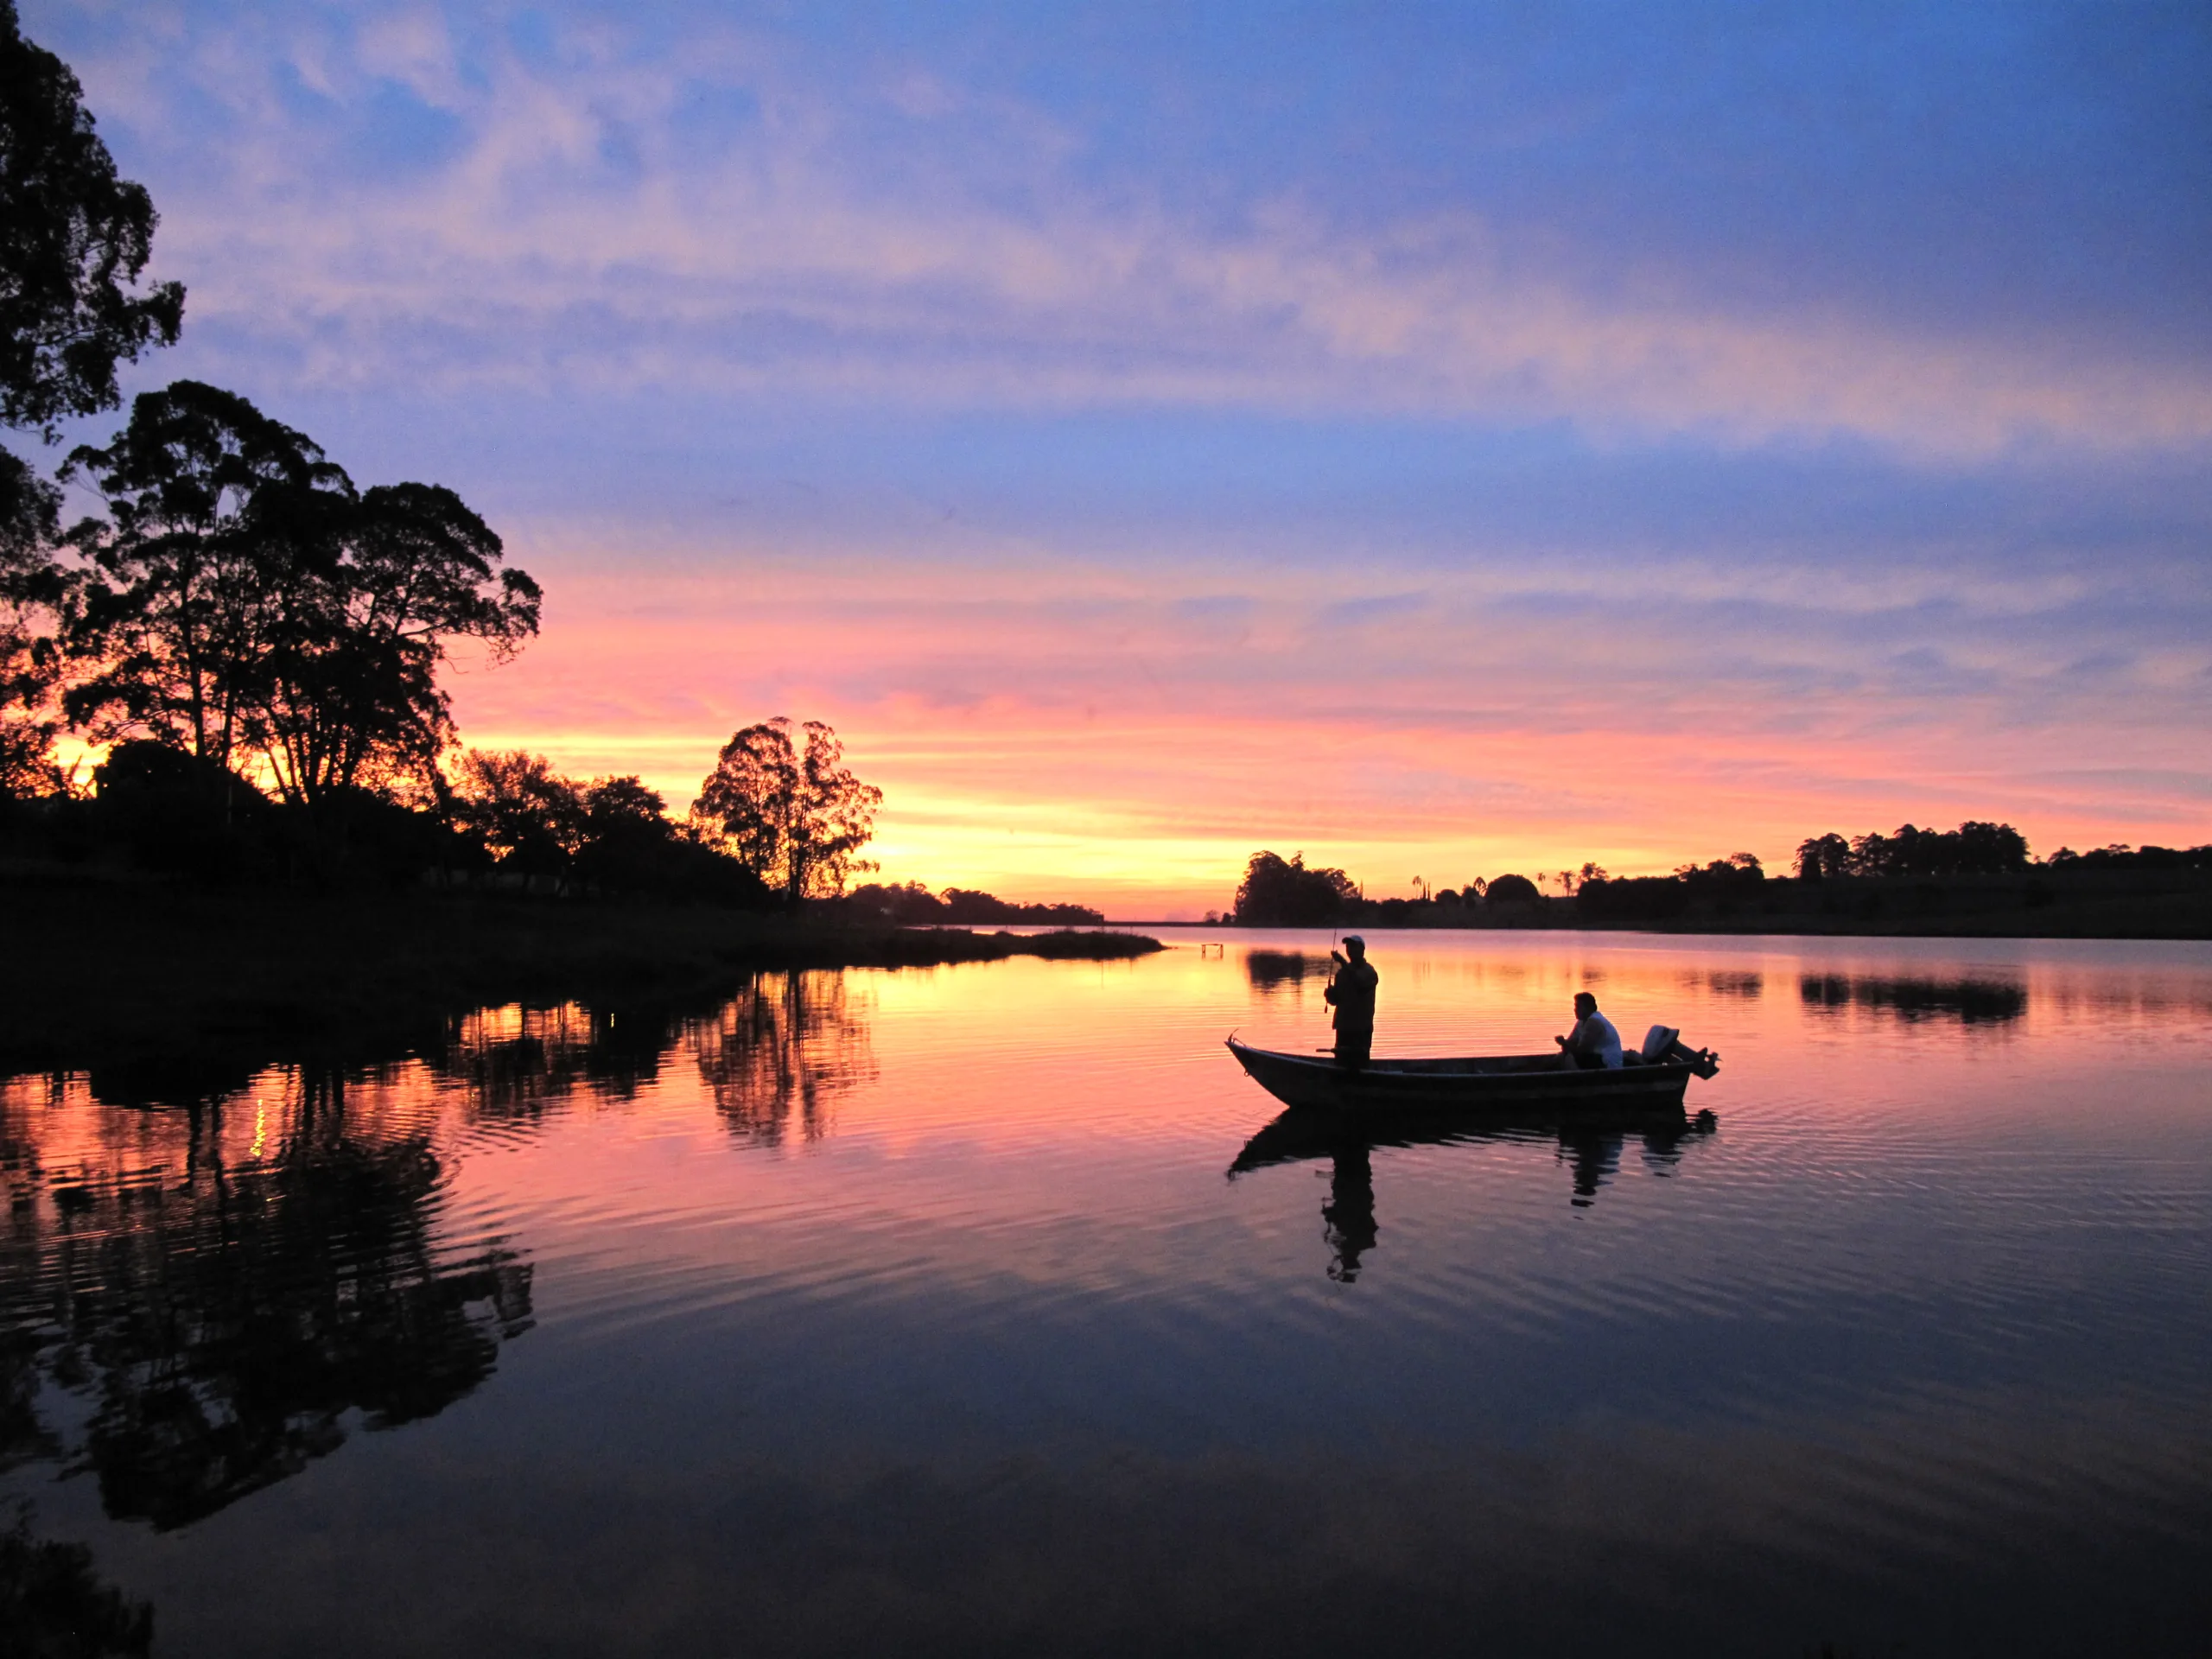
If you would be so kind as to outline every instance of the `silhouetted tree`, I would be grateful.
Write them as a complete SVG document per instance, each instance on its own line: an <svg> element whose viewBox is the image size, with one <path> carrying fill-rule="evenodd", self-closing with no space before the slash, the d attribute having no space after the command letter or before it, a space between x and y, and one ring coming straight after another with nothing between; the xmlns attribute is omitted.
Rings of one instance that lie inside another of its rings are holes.
<svg viewBox="0 0 2212 1659"><path fill-rule="evenodd" d="M72 535L92 564L75 615L73 650L91 666L66 697L68 712L101 738L142 731L224 767L258 758L286 801L312 807L345 807L359 790L384 794L403 779L428 780L453 733L447 697L435 678L454 639L476 639L499 660L537 631L541 593L526 573L499 569L500 539L448 489L410 482L357 493L349 478L310 440L228 391L185 380L134 400L130 423L108 447L73 452L67 468L90 474L107 499L111 522L86 524Z"/></svg>
<svg viewBox="0 0 2212 1659"><path fill-rule="evenodd" d="M183 381L135 398L129 424L106 448L81 446L71 454L64 474L87 473L105 498L112 522L83 524L73 536L92 564L74 647L99 665L68 695L69 713L104 739L138 729L226 767L245 738L270 653L290 631L320 552L312 543L335 534L338 506L352 502L351 480L305 435L264 416L243 397L197 382Z"/></svg>
<svg viewBox="0 0 2212 1659"><path fill-rule="evenodd" d="M665 817L664 798L633 774L595 779L582 793L583 840L577 855L578 872L584 880L613 890L638 884L656 859L676 836L676 827Z"/></svg>
<svg viewBox="0 0 2212 1659"><path fill-rule="evenodd" d="M580 890L603 895L651 895L761 910L772 901L765 883L728 855L665 815L664 798L633 775L582 782L560 775L545 758L524 753L471 751L461 758L448 799L454 830L503 870L563 892Z"/></svg>
<svg viewBox="0 0 2212 1659"><path fill-rule="evenodd" d="M521 752L469 751L461 760L452 796L455 822L482 842L503 870L563 880L588 836L588 809L580 786L554 771L546 758Z"/></svg>
<svg viewBox="0 0 2212 1659"><path fill-rule="evenodd" d="M856 888L848 898L851 909L865 916L872 913L902 926L946 922L945 904L920 880L911 880L904 884L867 883Z"/></svg>
<svg viewBox="0 0 2212 1659"><path fill-rule="evenodd" d="M504 661L537 632L541 591L525 572L497 569L504 551L499 537L449 489L414 483L372 487L333 523L334 538L316 545L261 673L250 678L255 745L265 753L284 798L310 805L361 784L426 773L453 734L448 699L435 681L452 640L474 639Z"/></svg>
<svg viewBox="0 0 2212 1659"><path fill-rule="evenodd" d="M1678 866L1673 874L1675 880L1694 885L1700 882L1725 885L1751 881L1764 881L1764 874L1760 860L1753 853L1739 852L1726 859L1713 859L1702 867L1693 864Z"/></svg>
<svg viewBox="0 0 2212 1659"><path fill-rule="evenodd" d="M127 852L137 866L154 872L216 880L250 874L260 854L269 802L250 781L215 762L148 739L116 743L93 772L92 816L105 842Z"/></svg>
<svg viewBox="0 0 2212 1659"><path fill-rule="evenodd" d="M0 476L0 798L52 793L61 781L52 758L54 738L62 722L55 698L60 668L57 630L67 581L51 554L59 493L15 457L0 449L0 473L21 476Z"/></svg>
<svg viewBox="0 0 2212 1659"><path fill-rule="evenodd" d="M2212 844L2179 849L2149 844L2136 849L2126 843L2113 843L2082 854L2064 846L2049 856L2047 866L2053 869L2202 869L2212 867Z"/></svg>
<svg viewBox="0 0 2212 1659"><path fill-rule="evenodd" d="M1796 855L1796 870L1800 880L1815 881L1851 874L1853 851L1850 844L1842 836L1832 832L1801 842Z"/></svg>
<svg viewBox="0 0 2212 1659"><path fill-rule="evenodd" d="M1357 893L1357 885L1340 868L1305 866L1302 851L1286 860L1270 850L1252 854L1235 898L1235 912L1240 924L1268 925L1312 925L1338 918Z"/></svg>
<svg viewBox="0 0 2212 1659"><path fill-rule="evenodd" d="M766 908L771 899L765 884L727 855L697 839L688 824L676 824L665 816L664 798L632 775L597 779L583 790L584 841L575 857L576 874L583 882L606 894L642 893L714 901L744 908Z"/></svg>
<svg viewBox="0 0 2212 1659"><path fill-rule="evenodd" d="M81 101L81 86L60 59L22 38L14 0L0 0L0 426L32 429L50 443L60 419L114 406L117 365L177 338L184 292L175 282L135 292L149 256L156 218L144 188L120 178ZM50 793L61 785L51 750L61 718L54 701L58 681L58 604L67 587L54 552L59 492L23 458L0 448L0 797Z"/></svg>
<svg viewBox="0 0 2212 1659"><path fill-rule="evenodd" d="M780 717L741 729L724 747L692 810L692 818L741 864L782 893L787 905L796 906L803 898L840 894L849 873L875 868L856 855L872 837L874 817L883 798L880 789L862 783L842 766L842 747L828 724L806 721L803 751L794 749L791 721Z"/></svg>
<svg viewBox="0 0 2212 1659"><path fill-rule="evenodd" d="M1889 836L1872 831L1852 841L1851 873L1856 875L1924 878L1974 874L2009 874L2024 871L2029 862L2029 846L2018 831L2008 824L1969 820L1953 831L1924 830L1907 823Z"/></svg>
<svg viewBox="0 0 2212 1659"><path fill-rule="evenodd" d="M950 887L943 891L942 919L953 924L1018 924L1075 926L1103 925L1103 912L1071 903L1022 903L1001 899L987 892Z"/></svg>
<svg viewBox="0 0 2212 1659"><path fill-rule="evenodd" d="M0 423L50 431L65 416L93 413L118 402L116 368L153 346L174 343L181 326L184 292L175 282L134 292L148 260L157 217L144 187L121 179L81 100L81 86L61 60L22 38L15 0L0 0Z"/></svg>
<svg viewBox="0 0 2212 1659"><path fill-rule="evenodd" d="M1510 872L1491 880L1485 890L1486 901L1492 904L1535 901L1541 896L1535 882L1528 877Z"/></svg>

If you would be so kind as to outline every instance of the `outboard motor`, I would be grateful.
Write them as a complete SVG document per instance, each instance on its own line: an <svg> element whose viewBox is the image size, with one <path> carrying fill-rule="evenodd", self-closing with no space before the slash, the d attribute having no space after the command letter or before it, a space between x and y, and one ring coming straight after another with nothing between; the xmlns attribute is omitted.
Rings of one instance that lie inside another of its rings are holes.
<svg viewBox="0 0 2212 1659"><path fill-rule="evenodd" d="M1697 1077L1709 1080L1717 1074L1719 1056L1707 1049L1692 1050L1679 1040L1679 1029L1655 1024L1648 1032L1639 1052L1647 1064L1678 1063L1689 1065Z"/></svg>

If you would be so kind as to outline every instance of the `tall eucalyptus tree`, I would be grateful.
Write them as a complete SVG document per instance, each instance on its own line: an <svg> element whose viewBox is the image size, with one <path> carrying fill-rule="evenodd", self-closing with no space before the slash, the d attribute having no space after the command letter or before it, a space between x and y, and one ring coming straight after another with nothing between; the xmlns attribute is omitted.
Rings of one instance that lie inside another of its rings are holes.
<svg viewBox="0 0 2212 1659"><path fill-rule="evenodd" d="M695 827L796 907L804 898L835 896L852 872L875 868L857 855L873 836L874 817L883 798L881 789L861 782L842 763L842 747L832 728L819 721L804 722L803 750L792 742L792 721L780 716L741 729L724 746L690 812Z"/></svg>
<svg viewBox="0 0 2212 1659"><path fill-rule="evenodd" d="M450 489L417 482L371 487L339 515L332 538L311 543L315 556L299 569L297 593L261 672L253 677L251 737L286 798L309 804L361 786L382 789L404 774L426 778L454 737L449 700L436 677L455 640L475 640L495 661L511 658L537 630L542 593L524 571L501 569L501 539Z"/></svg>
<svg viewBox="0 0 2212 1659"><path fill-rule="evenodd" d="M102 740L143 732L227 769L250 747L271 654L298 632L315 574L332 561L332 548L356 496L350 479L306 435L264 415L243 397L199 382L183 381L135 398L127 426L105 448L81 446L71 454L64 474L87 476L105 497L111 518L79 525L73 537L90 563L73 644L93 667L67 695L70 716Z"/></svg>
<svg viewBox="0 0 2212 1659"><path fill-rule="evenodd" d="M143 283L157 218L144 187L121 178L83 103L80 85L63 61L22 36L15 0L0 0L0 426L34 431L51 443L60 420L116 405L118 365L178 338L185 294L178 283ZM49 751L59 718L51 701L60 676L55 631L67 578L54 556L59 493L28 460L0 446L0 795L40 792L55 782Z"/></svg>
<svg viewBox="0 0 2212 1659"><path fill-rule="evenodd" d="M537 628L541 590L524 571L501 569L501 540L452 490L412 482L359 491L315 442L229 391L183 380L134 399L130 423L109 446L73 451L67 467L90 479L105 497L110 516L72 532L87 563L71 643L86 668L67 695L68 713L98 738L146 734L226 768L259 766L285 799L311 807L363 786L383 791L408 773L425 779L453 734L448 701L436 677L455 640L477 640L495 659L511 656Z"/></svg>

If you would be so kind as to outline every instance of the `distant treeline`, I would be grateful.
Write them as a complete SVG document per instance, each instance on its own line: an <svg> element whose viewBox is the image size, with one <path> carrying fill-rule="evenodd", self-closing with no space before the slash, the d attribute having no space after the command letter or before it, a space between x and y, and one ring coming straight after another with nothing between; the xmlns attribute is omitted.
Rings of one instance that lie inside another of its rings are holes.
<svg viewBox="0 0 2212 1659"><path fill-rule="evenodd" d="M1095 909L1073 904L1020 903L1003 900L987 892L950 887L933 895L924 883L914 881L903 885L867 884L855 890L843 902L848 910L865 915L879 916L899 925L1008 924L1068 926L1103 925L1103 913Z"/></svg>
<svg viewBox="0 0 2212 1659"><path fill-rule="evenodd" d="M1698 916L1723 918L1754 911L1778 916L1852 915L1865 919L1945 911L1956 897L1986 910L2007 904L2030 911L2050 906L2096 878L2212 875L2212 845L2183 849L2113 845L2081 854L2066 847L2037 861L2022 835L2008 823L1969 821L1951 830L1923 830L1908 823L1891 834L1822 835L1800 843L1795 876L1770 876L1756 855L1745 851L1658 876L1618 878L1595 863L1530 876L1513 872L1433 893L1416 877L1413 896L1371 899L1347 872L1263 850L1252 855L1231 907L1217 919L1242 925L1308 925L1359 923L1383 926L1662 925Z"/></svg>

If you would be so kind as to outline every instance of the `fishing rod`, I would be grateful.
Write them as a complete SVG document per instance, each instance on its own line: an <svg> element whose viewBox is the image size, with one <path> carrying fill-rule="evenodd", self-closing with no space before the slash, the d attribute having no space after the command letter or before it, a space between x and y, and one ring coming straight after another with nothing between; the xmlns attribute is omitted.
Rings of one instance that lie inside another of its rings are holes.
<svg viewBox="0 0 2212 1659"><path fill-rule="evenodd" d="M1328 992L1332 990L1341 962L1338 942L1339 927L1332 925L1330 954L1331 963L1325 991L1325 1002L1331 1000ZM1318 1053L1333 1053L1333 1048L1317 1048L1314 1052Z"/></svg>

